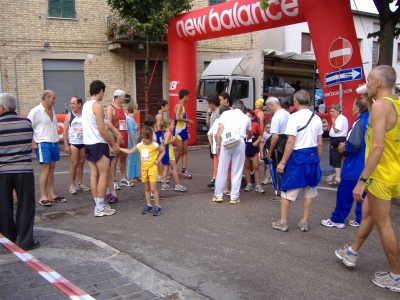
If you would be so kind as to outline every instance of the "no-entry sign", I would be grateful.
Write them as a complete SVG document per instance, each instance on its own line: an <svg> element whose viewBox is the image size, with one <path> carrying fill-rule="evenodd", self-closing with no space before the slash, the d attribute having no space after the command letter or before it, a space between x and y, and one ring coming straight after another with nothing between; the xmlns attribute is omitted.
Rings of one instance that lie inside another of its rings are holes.
<svg viewBox="0 0 400 300"><path fill-rule="evenodd" d="M351 58L353 51L351 44L348 40L340 37L333 41L329 49L329 61L331 65L335 68L339 68L343 66L349 62Z"/></svg>

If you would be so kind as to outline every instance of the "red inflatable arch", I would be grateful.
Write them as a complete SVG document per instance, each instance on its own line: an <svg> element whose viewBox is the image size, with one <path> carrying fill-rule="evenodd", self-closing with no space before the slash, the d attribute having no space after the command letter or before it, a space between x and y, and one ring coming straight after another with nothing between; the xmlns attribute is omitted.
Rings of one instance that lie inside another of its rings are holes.
<svg viewBox="0 0 400 300"><path fill-rule="evenodd" d="M262 11L259 7L259 0L239 0L237 1L230 1L183 14L171 20L168 28L169 42L169 90L170 112L172 117L174 106L179 100L178 91L183 88L190 91L190 99L185 108L189 119L196 120L196 41L234 35L284 26L307 21L312 40L325 100L328 108L334 103L339 103L340 96L338 80L341 80L343 112L352 121L352 104L357 95L355 91L359 84L365 81L363 74L362 63L349 0L270 0L268 10ZM193 145L196 140L196 126L189 126L190 135L189 144Z"/></svg>

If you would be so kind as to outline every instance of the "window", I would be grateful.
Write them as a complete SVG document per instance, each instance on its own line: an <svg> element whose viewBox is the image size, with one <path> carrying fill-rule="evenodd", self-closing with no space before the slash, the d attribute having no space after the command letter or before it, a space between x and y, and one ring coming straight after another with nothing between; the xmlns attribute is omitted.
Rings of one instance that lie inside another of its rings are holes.
<svg viewBox="0 0 400 300"><path fill-rule="evenodd" d="M249 81L241 80L233 80L232 83L230 96L234 99L239 99L248 98L249 96Z"/></svg>
<svg viewBox="0 0 400 300"><path fill-rule="evenodd" d="M62 18L72 18L72 19L76 18L75 9L75 0L48 0L48 13L49 17Z"/></svg>
<svg viewBox="0 0 400 300"><path fill-rule="evenodd" d="M209 4L210 6L213 5L221 3L226 2L226 0L209 0Z"/></svg>
<svg viewBox="0 0 400 300"><path fill-rule="evenodd" d="M309 33L302 33L301 46L301 53L312 51L312 48L311 37Z"/></svg>
<svg viewBox="0 0 400 300"><path fill-rule="evenodd" d="M373 43L372 56L372 68L375 68L377 65L379 57L379 43L374 41Z"/></svg>

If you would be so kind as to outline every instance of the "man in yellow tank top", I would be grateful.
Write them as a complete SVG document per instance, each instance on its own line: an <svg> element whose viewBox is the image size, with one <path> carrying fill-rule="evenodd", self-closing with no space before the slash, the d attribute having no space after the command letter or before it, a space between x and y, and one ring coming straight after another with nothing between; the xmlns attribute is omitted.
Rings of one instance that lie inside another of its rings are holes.
<svg viewBox="0 0 400 300"><path fill-rule="evenodd" d="M342 260L344 264L351 267L355 267L359 249L372 231L375 225L380 235L383 247L390 266L390 272L376 272L371 281L379 287L388 289L395 292L400 292L400 268L398 243L392 225L390 213L391 205L391 198L400 195L400 138L400 97L392 95L392 89L395 84L397 76L395 70L390 66L382 65L373 69L368 76L367 81L368 92L364 96L367 100L370 111L370 117L367 128L366 139L366 163L358 182L353 192L354 200L363 201L362 214L362 221L353 243L349 248L346 244L344 249L335 251L336 256ZM364 199L364 190L367 194Z"/></svg>

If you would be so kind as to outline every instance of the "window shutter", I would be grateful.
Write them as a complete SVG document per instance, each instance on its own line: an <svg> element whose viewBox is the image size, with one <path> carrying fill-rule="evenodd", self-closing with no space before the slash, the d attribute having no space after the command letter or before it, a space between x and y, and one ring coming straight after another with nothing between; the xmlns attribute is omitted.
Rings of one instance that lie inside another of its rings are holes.
<svg viewBox="0 0 400 300"><path fill-rule="evenodd" d="M75 18L75 0L62 0L62 12L63 10L62 17L65 18Z"/></svg>
<svg viewBox="0 0 400 300"><path fill-rule="evenodd" d="M50 17L61 17L61 0L48 0L48 13Z"/></svg>

